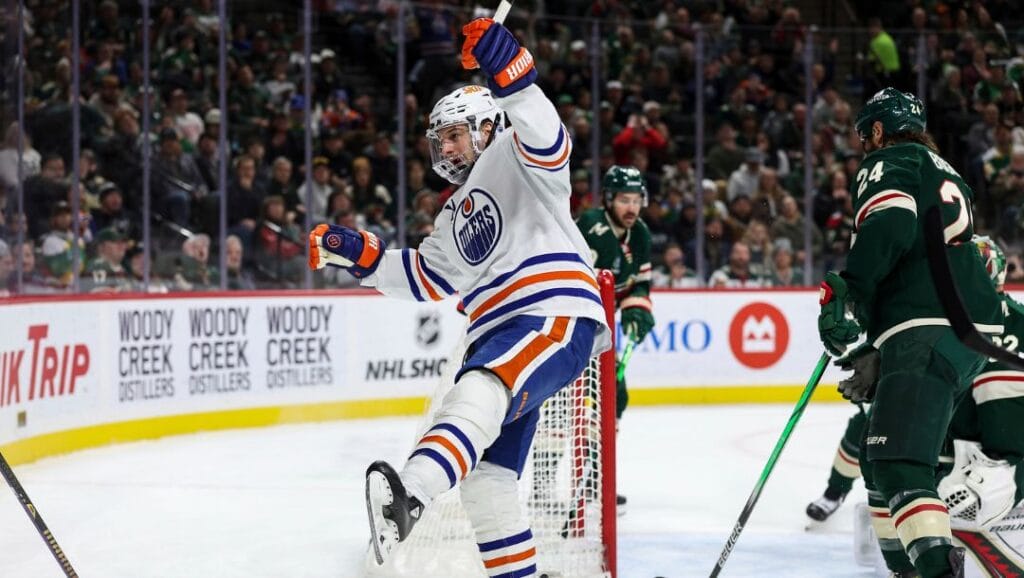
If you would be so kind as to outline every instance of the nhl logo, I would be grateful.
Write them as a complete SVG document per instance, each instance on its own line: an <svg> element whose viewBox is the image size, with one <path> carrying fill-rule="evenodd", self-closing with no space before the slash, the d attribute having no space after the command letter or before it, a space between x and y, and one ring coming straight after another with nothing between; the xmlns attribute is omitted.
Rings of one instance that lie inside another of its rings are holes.
<svg viewBox="0 0 1024 578"><path fill-rule="evenodd" d="M462 258L471 265L478 265L487 259L499 242L503 228L502 214L497 203L490 194L479 188L473 188L457 206L453 220L453 232L455 244Z"/></svg>
<svg viewBox="0 0 1024 578"><path fill-rule="evenodd" d="M437 312L422 312L417 317L417 325L415 333L415 338L418 345L424 348L431 348L437 345L440 340L440 319Z"/></svg>

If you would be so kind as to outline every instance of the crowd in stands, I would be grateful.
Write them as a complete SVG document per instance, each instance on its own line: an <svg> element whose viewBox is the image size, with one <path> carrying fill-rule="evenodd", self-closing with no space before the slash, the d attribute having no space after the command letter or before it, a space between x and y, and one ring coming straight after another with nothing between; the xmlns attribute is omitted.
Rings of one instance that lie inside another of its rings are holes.
<svg viewBox="0 0 1024 578"><path fill-rule="evenodd" d="M108 0L82 6L80 63L81 146L78 167L72 166L70 3L66 0L26 1L25 128L14 122L15 82L5 81L4 138L0 152L0 279L11 279L0 290L15 291L19 260L23 293L66 292L77 275L81 291L139 290L144 257L150 253L151 291L218 288L224 274L228 288L303 287L305 222L333 222L372 230L391 245L415 246L431 231L435 214L452 187L431 171L425 119L437 97L475 77L459 67L460 26L490 9L475 2L413 2L400 23L397 0L338 0L316 3L311 100L304 98L302 18L296 3L280 2L275 11L238 0L229 20L227 109L218 108L218 18L214 0L155 4L149 29L151 90L145 91L141 39L146 29L136 3ZM815 64L807 71L801 57L811 32L797 4L781 0L519 1L508 24L535 56L539 80L572 136L572 210L577 213L597 203L590 178L614 164L634 165L645 174L651 198L642 216L652 232L657 287L774 287L805 284L805 255L812 255L811 283L826 269L841 268L854 231L853 196L862 148L852 123L864 98L887 84L913 92L924 75L929 126L945 155L977 193L976 227L1001 240L1010 258L1010 281L1024 279L1021 255L1024 190L1024 111L1019 84L1024 67L1009 1L910 0L864 16L861 30L815 36ZM694 163L695 75L702 74L706 136L704 178L698 183ZM143 146L151 149L151 250L143 248ZM403 110L395 111L398 28L407 37L407 91ZM599 94L592 94L591 20L601 22ZM315 276L318 286L347 287L358 284L342 270ZM23 141L24 214L16 212L19 136ZM226 203L226 271L218 267L221 201ZM304 120L307 109L312 121L312 163L306 166ZM705 69L695 70L697 24L703 32ZM150 134L143 134L141 113L147 100L152 113ZM228 158L218 149L220 127L227 124ZM399 170L405 172L405 211L399 210ZM813 106L805 106L804 75L811 75ZM13 31L5 33L5 62L13 60ZM812 129L811 158L804 156L804 124ZM75 271L71 249L77 238L82 255ZM77 170L81 188L72 192L69 174ZM404 213L406 237L399 240L397 219ZM804 191L805 173L811 172L814 190ZM407 150L405 166L398 166L398 148ZM398 134L398 116L405 117L406 134ZM227 184L220 185L221 166L226 164Z"/></svg>

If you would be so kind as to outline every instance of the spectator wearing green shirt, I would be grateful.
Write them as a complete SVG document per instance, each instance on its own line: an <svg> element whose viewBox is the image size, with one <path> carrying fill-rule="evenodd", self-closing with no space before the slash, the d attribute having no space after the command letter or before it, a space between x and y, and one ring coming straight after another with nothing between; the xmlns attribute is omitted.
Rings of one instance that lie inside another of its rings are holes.
<svg viewBox="0 0 1024 578"><path fill-rule="evenodd" d="M879 18L874 17L868 20L868 29L870 38L867 57L868 67L865 71L865 78L864 89L865 99L874 94L883 87L901 84L898 79L901 70L900 59L897 46L892 37L883 29Z"/></svg>
<svg viewBox="0 0 1024 578"><path fill-rule="evenodd" d="M1009 164L1013 145L1012 135L1013 121L1005 117L996 127L994 135L994 144L982 154L981 159L986 188L992 187L1000 171Z"/></svg>
<svg viewBox="0 0 1024 578"><path fill-rule="evenodd" d="M108 227L99 231L96 236L96 254L89 263L82 282L82 288L89 292L117 292L130 290L132 285L130 275L123 265L123 261L128 247L125 235L116 229Z"/></svg>

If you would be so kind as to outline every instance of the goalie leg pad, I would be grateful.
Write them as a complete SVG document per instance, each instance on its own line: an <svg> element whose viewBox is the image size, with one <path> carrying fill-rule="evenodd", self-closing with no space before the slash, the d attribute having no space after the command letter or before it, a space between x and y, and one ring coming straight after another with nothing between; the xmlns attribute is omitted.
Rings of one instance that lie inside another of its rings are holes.
<svg viewBox="0 0 1024 578"><path fill-rule="evenodd" d="M475 533L480 553L489 576L533 576L536 572L536 553L533 536L518 500L518 474L513 470L484 461L467 479L460 488L461 501Z"/></svg>
<svg viewBox="0 0 1024 578"><path fill-rule="evenodd" d="M1001 520L1013 507L1017 488L1015 481L1016 467L1003 460L994 460L985 455L978 443L962 440L954 440L955 457L953 471L939 482L938 491L949 510L952 528L960 530L977 531L986 529Z"/></svg>
<svg viewBox="0 0 1024 578"><path fill-rule="evenodd" d="M510 393L497 377L487 371L470 371L460 376L459 380L443 400L434 424L420 440L402 471L402 478L411 493L426 504L467 477L477 466L485 449L492 445L500 432L502 422L508 410Z"/></svg>

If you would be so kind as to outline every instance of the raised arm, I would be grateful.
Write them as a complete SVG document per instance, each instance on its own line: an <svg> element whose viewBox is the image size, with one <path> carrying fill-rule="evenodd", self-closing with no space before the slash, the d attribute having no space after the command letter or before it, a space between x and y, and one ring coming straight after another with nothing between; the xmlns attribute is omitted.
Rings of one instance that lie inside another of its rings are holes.
<svg viewBox="0 0 1024 578"><path fill-rule="evenodd" d="M462 50L462 65L468 69L479 68L487 74L489 88L511 121L517 155L526 166L553 172L567 168L571 151L571 140L552 103L534 83L537 75L532 55L519 43L508 29L488 18L479 18L464 26L463 31L466 37Z"/></svg>

